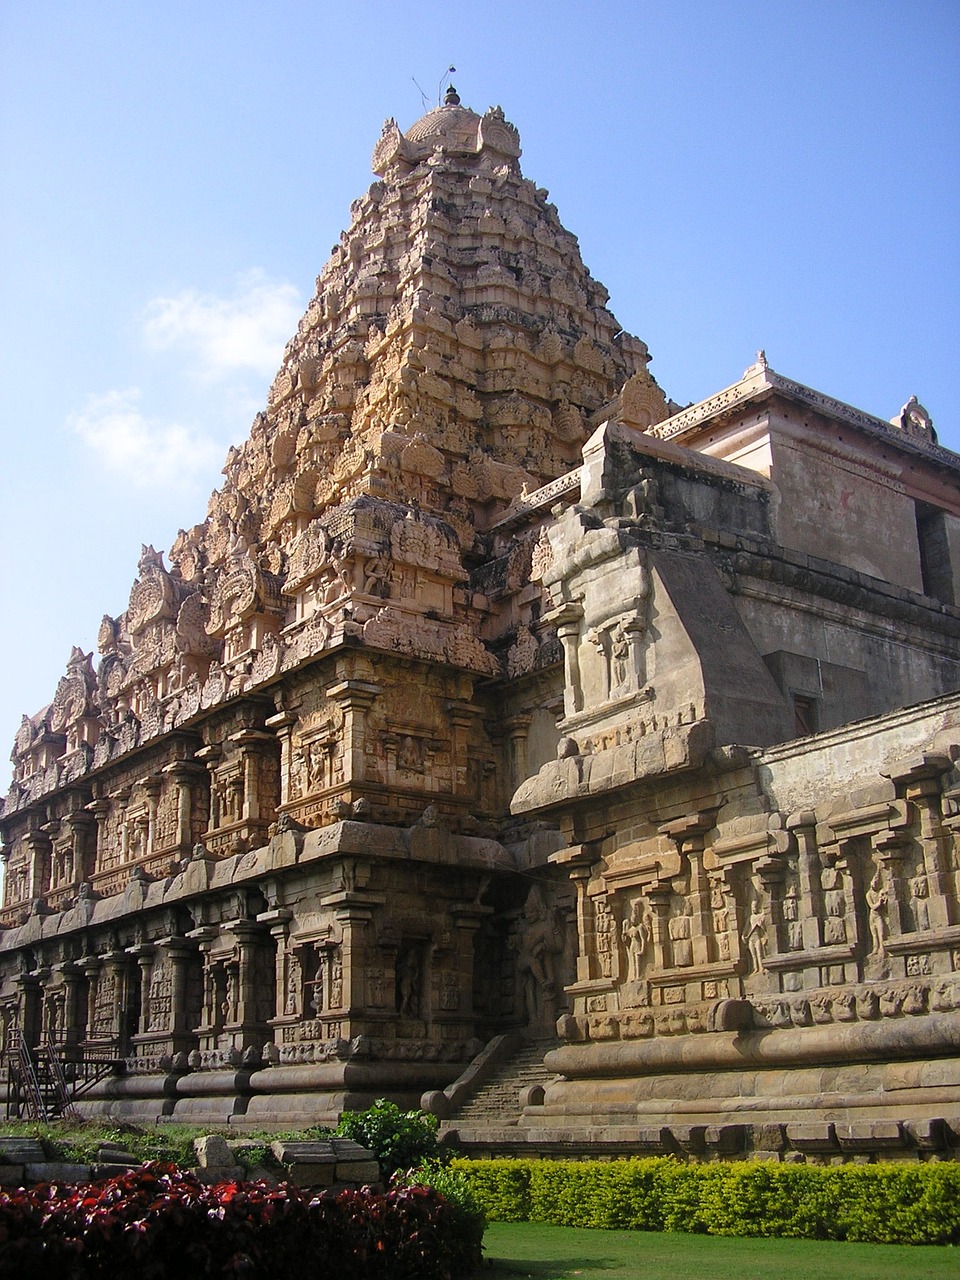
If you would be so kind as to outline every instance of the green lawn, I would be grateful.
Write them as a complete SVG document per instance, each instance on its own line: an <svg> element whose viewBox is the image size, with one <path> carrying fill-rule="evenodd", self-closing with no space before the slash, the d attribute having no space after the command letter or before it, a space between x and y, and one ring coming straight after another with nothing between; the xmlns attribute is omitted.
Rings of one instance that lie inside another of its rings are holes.
<svg viewBox="0 0 960 1280"><path fill-rule="evenodd" d="M960 1277L960 1249L947 1246L903 1246L772 1239L714 1237L703 1235L590 1230L533 1223L495 1223L489 1223L484 1237L485 1259L482 1280L530 1277L539 1280L567 1280L571 1277L583 1277L587 1280L680 1280L703 1277L715 1280L921 1280Z"/></svg>

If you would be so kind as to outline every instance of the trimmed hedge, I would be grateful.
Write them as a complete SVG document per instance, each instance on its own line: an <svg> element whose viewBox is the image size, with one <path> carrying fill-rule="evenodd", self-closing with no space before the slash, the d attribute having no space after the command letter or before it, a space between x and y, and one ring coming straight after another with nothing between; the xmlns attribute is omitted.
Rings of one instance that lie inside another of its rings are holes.
<svg viewBox="0 0 960 1280"><path fill-rule="evenodd" d="M155 1164L118 1177L80 1186L43 1184L26 1189L0 1192L0 1279L7 1280L145 1280L227 1280L301 1280L305 1273L345 1280L418 1280L426 1274L439 1280L459 1280L480 1265L482 1232L465 1232L462 1211L427 1186L395 1188L382 1195L366 1189L311 1197L294 1186L244 1182L208 1186L171 1165Z"/></svg>
<svg viewBox="0 0 960 1280"><path fill-rule="evenodd" d="M760 1236L907 1244L960 1244L960 1163L850 1165L831 1167L754 1162L685 1164L667 1156L609 1161L494 1160L486 1161L455 1160L453 1168L463 1173L473 1196L490 1220L544 1222L575 1227L694 1232L733 1236Z"/></svg>

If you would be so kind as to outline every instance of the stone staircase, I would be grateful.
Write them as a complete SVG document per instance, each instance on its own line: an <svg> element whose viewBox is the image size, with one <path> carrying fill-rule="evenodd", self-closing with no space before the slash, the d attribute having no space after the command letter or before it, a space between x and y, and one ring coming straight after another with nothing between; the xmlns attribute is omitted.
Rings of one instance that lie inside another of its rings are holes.
<svg viewBox="0 0 960 1280"><path fill-rule="evenodd" d="M544 1067L542 1059L549 1050L557 1047L559 1042L554 1038L525 1040L465 1102L448 1118L444 1127L457 1130L465 1140L467 1132L514 1127L518 1125L522 1112L520 1092L533 1085L545 1085L556 1076Z"/></svg>

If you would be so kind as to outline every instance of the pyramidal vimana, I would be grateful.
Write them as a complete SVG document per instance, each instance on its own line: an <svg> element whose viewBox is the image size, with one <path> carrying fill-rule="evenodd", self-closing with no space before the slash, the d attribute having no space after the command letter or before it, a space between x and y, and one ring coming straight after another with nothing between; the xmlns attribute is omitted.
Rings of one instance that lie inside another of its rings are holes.
<svg viewBox="0 0 960 1280"><path fill-rule="evenodd" d="M23 719L13 750L15 777L0 816L5 867L0 925L0 1022L9 1110L30 1109L24 1062L54 1082L40 1102L112 1119L287 1127L326 1122L381 1095L433 1110L470 1151L760 1153L789 1159L942 1155L960 1144L960 460L938 444L929 414L912 395L888 423L774 372L761 352L736 382L697 405L674 404L650 374L647 345L622 330L545 191L521 175L519 134L498 107L477 115L452 90L405 133L389 119L373 152L374 183L353 207L246 443L233 450L205 517L163 553L144 546L126 611L100 625L98 660L76 648L47 708Z"/></svg>

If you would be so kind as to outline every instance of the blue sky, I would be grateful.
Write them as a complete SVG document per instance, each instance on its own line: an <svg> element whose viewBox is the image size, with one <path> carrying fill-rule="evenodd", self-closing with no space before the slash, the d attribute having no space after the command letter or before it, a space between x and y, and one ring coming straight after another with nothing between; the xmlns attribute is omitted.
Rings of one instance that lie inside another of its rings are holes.
<svg viewBox="0 0 960 1280"><path fill-rule="evenodd" d="M167 549L179 528L200 520L229 444L244 437L321 268L370 177L369 156L387 115L406 128L431 104L447 65L465 103L481 111L498 102L521 132L524 172L549 191L622 325L649 343L653 371L671 398L693 402L736 380L762 345L776 370L885 418L915 393L931 412L943 443L960 451L960 252L960 5L929 0L767 0L667 0L608 3L299 3L7 0L0 13L0 154L5 190L0 206L0 411L4 468L0 563L5 619L0 638L0 757L24 713L50 699L73 644L93 649L101 615L124 609L143 541Z"/></svg>

